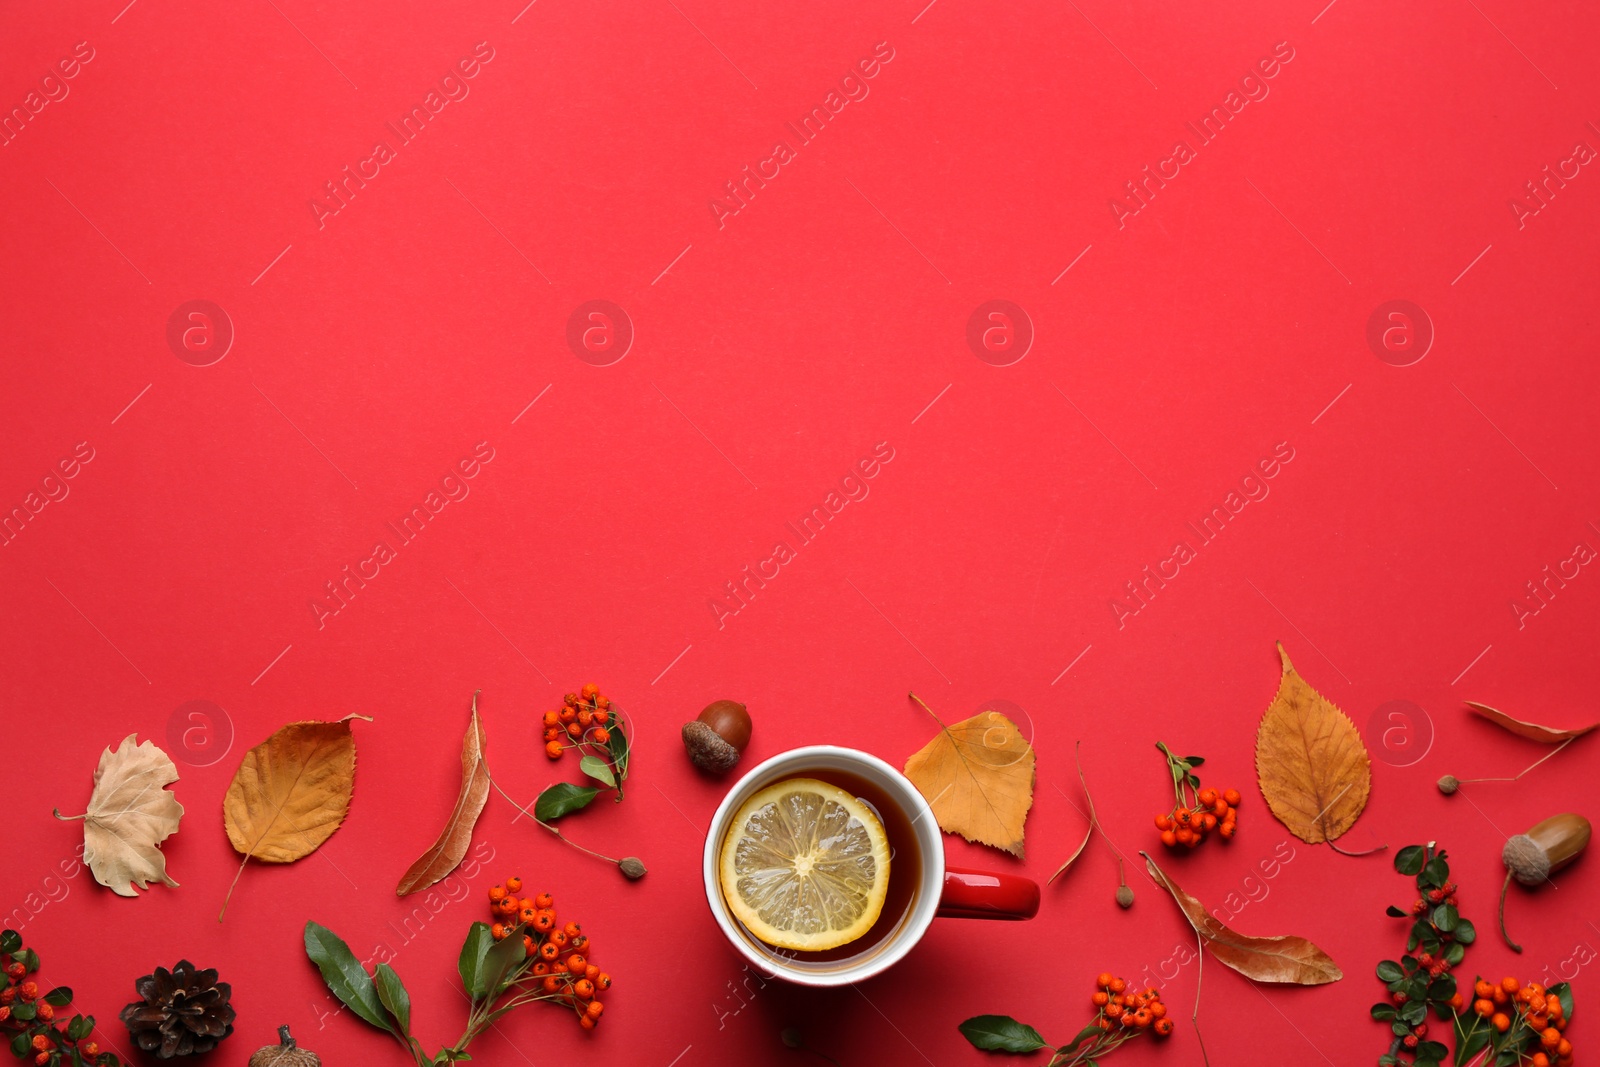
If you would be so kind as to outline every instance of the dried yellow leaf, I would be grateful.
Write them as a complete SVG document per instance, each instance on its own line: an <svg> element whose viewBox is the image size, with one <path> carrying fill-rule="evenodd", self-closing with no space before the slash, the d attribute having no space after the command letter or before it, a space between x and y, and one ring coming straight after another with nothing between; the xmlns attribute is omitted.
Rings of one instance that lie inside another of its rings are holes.
<svg viewBox="0 0 1600 1067"><path fill-rule="evenodd" d="M170 757L151 741L137 743L132 733L113 751L109 746L103 751L94 776L94 787L87 813L83 817L85 840L84 859L98 882L125 898L137 895L133 888L146 889L153 880L175 888L179 884L168 875L159 844L177 831L184 808L166 787L180 778ZM56 817L66 819L57 809Z"/></svg>
<svg viewBox="0 0 1600 1067"><path fill-rule="evenodd" d="M947 832L958 833L966 839L995 847L1021 858L1024 853L1024 825L1032 800L1036 755L1013 721L990 710L948 727L942 723L933 740L906 761L904 773L928 801L939 826ZM912 693L912 698L933 716L932 710Z"/></svg>
<svg viewBox="0 0 1600 1067"><path fill-rule="evenodd" d="M1274 816L1299 838L1312 844L1336 840L1352 826L1368 802L1371 784L1370 760L1357 728L1344 713L1299 677L1280 641L1277 646L1283 664L1280 685L1258 728L1256 761L1259 784Z"/></svg>

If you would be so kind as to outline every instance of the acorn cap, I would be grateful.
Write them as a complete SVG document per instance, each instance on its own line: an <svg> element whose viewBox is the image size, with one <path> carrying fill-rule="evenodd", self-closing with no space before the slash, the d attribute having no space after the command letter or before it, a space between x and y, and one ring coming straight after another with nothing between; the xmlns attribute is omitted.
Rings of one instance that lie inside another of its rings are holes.
<svg viewBox="0 0 1600 1067"><path fill-rule="evenodd" d="M724 773L732 768L740 758L740 752L703 721L695 720L685 724L682 729L682 738L691 760L697 767L717 773Z"/></svg>

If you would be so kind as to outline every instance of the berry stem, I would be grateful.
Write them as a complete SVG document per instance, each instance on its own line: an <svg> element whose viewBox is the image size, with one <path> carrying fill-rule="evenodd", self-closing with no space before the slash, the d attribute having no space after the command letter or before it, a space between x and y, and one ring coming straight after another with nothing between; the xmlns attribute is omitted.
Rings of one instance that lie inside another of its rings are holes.
<svg viewBox="0 0 1600 1067"><path fill-rule="evenodd" d="M496 791L523 814L570 846L592 857L620 867L621 861L589 849L566 837L559 828L540 819L508 794L497 782L485 762L483 766L491 784Z"/></svg>

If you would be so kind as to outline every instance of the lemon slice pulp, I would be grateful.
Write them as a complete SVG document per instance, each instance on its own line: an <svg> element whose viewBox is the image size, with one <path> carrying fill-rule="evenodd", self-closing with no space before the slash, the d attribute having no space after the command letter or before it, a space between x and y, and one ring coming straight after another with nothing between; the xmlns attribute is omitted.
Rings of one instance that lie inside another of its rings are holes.
<svg viewBox="0 0 1600 1067"><path fill-rule="evenodd" d="M734 815L720 855L720 884L729 909L760 940L775 947L805 951L821 951L845 945L866 933L878 919L886 897L890 868L889 844L880 818L865 804L834 784L798 777L766 787L749 798Z"/></svg>

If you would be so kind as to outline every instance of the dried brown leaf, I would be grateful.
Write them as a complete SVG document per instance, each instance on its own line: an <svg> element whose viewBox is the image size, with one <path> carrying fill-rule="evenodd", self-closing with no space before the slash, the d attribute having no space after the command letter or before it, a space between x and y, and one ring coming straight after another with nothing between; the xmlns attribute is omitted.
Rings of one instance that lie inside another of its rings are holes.
<svg viewBox="0 0 1600 1067"><path fill-rule="evenodd" d="M335 722L311 721L288 724L246 753L225 795L223 805L225 829L234 848L243 856L239 873L250 858L269 863L292 863L318 849L338 828L346 817L353 792L356 755L350 722L357 717L371 722L370 717L353 715Z"/></svg>
<svg viewBox="0 0 1600 1067"><path fill-rule="evenodd" d="M961 835L966 839L995 847L1021 858L1024 852L1024 824L1032 802L1035 762L1033 749L1010 719L990 710L948 727L940 721L940 730L926 746L907 760L904 772L930 804L940 828ZM939 719L914 693L911 698Z"/></svg>
<svg viewBox="0 0 1600 1067"><path fill-rule="evenodd" d="M1065 861L1047 880L1047 885L1051 884L1071 867L1084 851L1097 826L1097 818L1092 799L1083 773L1080 756L1075 746L1075 759L1088 810L1088 822L1083 839L1077 847Z"/></svg>
<svg viewBox="0 0 1600 1067"><path fill-rule="evenodd" d="M1471 701L1466 701L1467 706L1479 715L1520 737L1538 742L1550 744L1566 741L1582 736L1600 727L1600 722L1574 729L1559 729L1520 720L1489 706Z"/></svg>
<svg viewBox="0 0 1600 1067"><path fill-rule="evenodd" d="M84 820L84 859L98 882L124 897L138 896L133 887L145 890L153 880L175 888L179 884L168 875L159 844L177 831L184 808L166 787L180 778L170 757L151 741L137 743L135 734L129 734L114 751L108 746L102 753L94 777L94 787L86 815L77 817Z"/></svg>
<svg viewBox="0 0 1600 1067"><path fill-rule="evenodd" d="M462 779L459 794L449 818L435 843L405 872L395 892L402 897L432 885L450 874L460 864L470 845L474 826L486 803L490 786L490 779L484 756L486 737L476 705L477 697L474 693L469 725L463 742L461 759Z"/></svg>
<svg viewBox="0 0 1600 1067"><path fill-rule="evenodd" d="M1274 816L1299 838L1311 844L1335 841L1353 825L1368 801L1371 784L1370 760L1358 730L1345 714L1298 676L1280 641L1277 646L1283 664L1279 690L1266 711L1258 729L1256 762L1260 788Z"/></svg>
<svg viewBox="0 0 1600 1067"><path fill-rule="evenodd" d="M1164 874L1149 855L1141 851L1152 879L1170 894L1188 921L1218 961L1254 981L1279 984L1318 985L1340 980L1344 975L1331 957L1307 939L1296 936L1252 937L1235 932L1213 917L1202 902L1184 890Z"/></svg>

